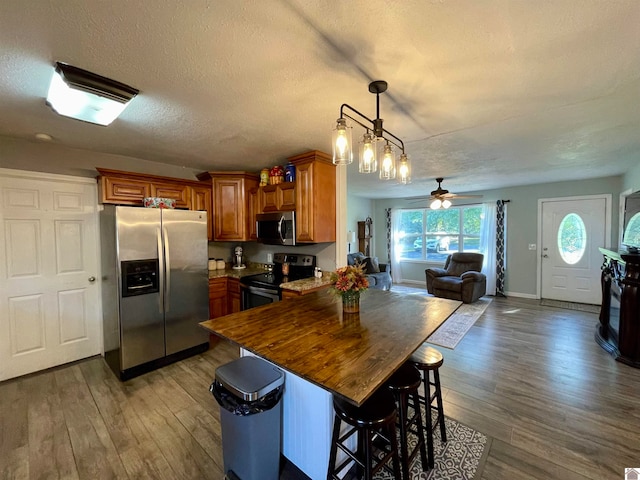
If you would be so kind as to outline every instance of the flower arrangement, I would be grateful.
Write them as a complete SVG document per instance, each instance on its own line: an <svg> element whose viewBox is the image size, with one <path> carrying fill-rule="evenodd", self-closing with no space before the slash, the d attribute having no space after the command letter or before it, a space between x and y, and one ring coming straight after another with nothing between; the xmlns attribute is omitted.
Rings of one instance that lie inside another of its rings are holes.
<svg viewBox="0 0 640 480"><path fill-rule="evenodd" d="M370 286L364 272L364 265L360 264L350 265L339 268L335 272L331 274L331 280L333 284L331 288L336 294L343 295L346 293L355 292L363 292Z"/></svg>

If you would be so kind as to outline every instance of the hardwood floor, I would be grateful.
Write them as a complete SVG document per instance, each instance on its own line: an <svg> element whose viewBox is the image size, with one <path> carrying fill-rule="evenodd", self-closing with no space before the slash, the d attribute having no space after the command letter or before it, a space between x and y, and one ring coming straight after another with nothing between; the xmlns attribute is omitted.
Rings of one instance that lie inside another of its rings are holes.
<svg viewBox="0 0 640 480"><path fill-rule="evenodd" d="M624 467L640 467L640 371L615 361L593 341L597 314L539 306L537 301L496 298L454 351L440 348L445 358L441 373L446 414L492 437L489 453L479 477L485 480L518 479L624 479ZM216 367L237 357L237 350L223 341L207 352L123 383L116 379L101 358L94 358L49 371L0 383L0 479L80 478L223 479L218 406L208 390Z"/></svg>

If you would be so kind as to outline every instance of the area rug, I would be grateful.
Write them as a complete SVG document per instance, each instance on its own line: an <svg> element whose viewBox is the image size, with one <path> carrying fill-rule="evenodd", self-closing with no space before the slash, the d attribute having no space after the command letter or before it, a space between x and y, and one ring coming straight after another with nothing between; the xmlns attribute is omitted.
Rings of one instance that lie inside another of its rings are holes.
<svg viewBox="0 0 640 480"><path fill-rule="evenodd" d="M600 313L600 305L587 304L581 303L572 302L555 300L549 299L541 299L540 305L574 310L592 313Z"/></svg>
<svg viewBox="0 0 640 480"><path fill-rule="evenodd" d="M493 299L484 297L471 304L462 304L427 340L427 342L436 345L451 349L454 349L459 342L471 327L484 312Z"/></svg>
<svg viewBox="0 0 640 480"><path fill-rule="evenodd" d="M446 416L445 421L447 437L447 442L442 442L440 437L439 426L434 433L434 469L423 472L419 453L416 457L410 471L410 480L472 480L480 478L489 449L491 439L484 434L458 422ZM373 478L377 480L389 480L393 478L391 473L384 469ZM410 449L415 446L416 440L410 435ZM437 420L435 411L433 421ZM423 416L426 409L422 408Z"/></svg>

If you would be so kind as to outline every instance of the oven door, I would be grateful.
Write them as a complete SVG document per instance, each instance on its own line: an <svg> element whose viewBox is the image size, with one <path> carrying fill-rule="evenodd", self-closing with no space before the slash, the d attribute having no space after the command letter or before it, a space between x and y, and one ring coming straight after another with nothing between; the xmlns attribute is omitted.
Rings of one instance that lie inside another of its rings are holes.
<svg viewBox="0 0 640 480"><path fill-rule="evenodd" d="M242 285L242 300L241 307L242 311L252 308L280 301L280 292L276 289L265 288L247 285Z"/></svg>

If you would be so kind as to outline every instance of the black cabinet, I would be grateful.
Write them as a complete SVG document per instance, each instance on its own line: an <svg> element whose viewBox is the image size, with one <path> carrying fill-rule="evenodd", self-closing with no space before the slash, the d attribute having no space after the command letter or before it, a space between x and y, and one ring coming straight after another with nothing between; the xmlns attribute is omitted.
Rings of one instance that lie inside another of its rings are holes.
<svg viewBox="0 0 640 480"><path fill-rule="evenodd" d="M640 254L631 254L619 253L600 248L604 256L601 279L603 298L597 331L595 336L597 343L614 356L617 360L640 369Z"/></svg>

